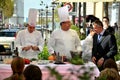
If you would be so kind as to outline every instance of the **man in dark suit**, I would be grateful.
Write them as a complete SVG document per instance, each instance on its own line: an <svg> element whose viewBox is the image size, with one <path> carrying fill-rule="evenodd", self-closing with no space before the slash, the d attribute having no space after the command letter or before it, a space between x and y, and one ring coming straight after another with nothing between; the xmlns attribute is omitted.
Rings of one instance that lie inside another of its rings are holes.
<svg viewBox="0 0 120 80"><path fill-rule="evenodd" d="M92 56L92 60L98 67L100 71L103 69L103 65L104 61L110 58L114 60L114 57L117 53L117 48L116 39L114 35L113 34L109 34L109 32L107 32L107 31L103 29L103 25L101 21L97 20L98 21L93 22L93 28L96 33L93 37L93 43Z"/></svg>

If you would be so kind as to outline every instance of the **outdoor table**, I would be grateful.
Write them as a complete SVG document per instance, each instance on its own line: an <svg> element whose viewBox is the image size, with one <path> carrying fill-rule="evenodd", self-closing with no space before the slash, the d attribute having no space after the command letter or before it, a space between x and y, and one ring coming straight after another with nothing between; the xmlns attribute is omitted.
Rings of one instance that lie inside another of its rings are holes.
<svg viewBox="0 0 120 80"><path fill-rule="evenodd" d="M93 71L90 71L91 74L90 75L92 76L90 80L94 80L95 77L98 77L100 72L99 71L97 67L94 63L90 62L87 63L83 64L85 65L74 65L69 63L67 64L58 64L60 65L51 63L45 65L41 65L35 64L35 65L39 66L40 70L41 68L42 73L43 77L42 75L42 80L56 80L58 79L53 79L54 77L49 76L51 75L49 71L46 67L47 66L52 67L50 68L55 68L56 72L57 70L61 75L65 75L64 76L62 80L65 80L63 79L70 77L68 78L72 78L69 80L80 80L75 76L79 74L74 75L72 74L71 76L70 72L71 73L70 69L74 71L73 72L77 71L77 70L81 71L78 73L82 75L88 68L93 67L94 67ZM2 64L1 62L0 67L0 80L4 80L2 79L9 77L12 73L11 67L10 64ZM83 66L87 68L85 69L81 68L81 70L78 69ZM25 65L25 67L27 66L29 65Z"/></svg>

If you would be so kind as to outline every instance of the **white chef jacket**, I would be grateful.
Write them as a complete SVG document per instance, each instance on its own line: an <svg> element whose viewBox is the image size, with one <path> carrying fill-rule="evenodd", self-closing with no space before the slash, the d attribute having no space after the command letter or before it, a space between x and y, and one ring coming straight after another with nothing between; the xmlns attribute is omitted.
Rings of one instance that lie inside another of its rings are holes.
<svg viewBox="0 0 120 80"><path fill-rule="evenodd" d="M71 58L70 50L71 51L77 50L81 51L82 48L81 47L80 40L78 35L76 31L71 29L67 30L69 31L64 31L61 29L53 31L48 42L48 49L50 53L54 53L54 50L57 54L59 51L60 56L66 56L67 58Z"/></svg>
<svg viewBox="0 0 120 80"><path fill-rule="evenodd" d="M81 43L83 49L81 50L83 50L82 55L82 59L85 61L91 61L92 53L93 43L93 39L91 35L90 34L82 41L82 45Z"/></svg>
<svg viewBox="0 0 120 80"><path fill-rule="evenodd" d="M37 59L38 57L38 53L39 53L43 50L44 42L43 38L42 37L40 32L36 30L31 33L28 32L28 29L23 30L19 31L16 37L16 39L15 43L16 47L18 47L19 56L21 57L30 59L35 58ZM26 46L30 46L28 45L37 46L38 46L39 50L40 51L34 51L31 49L27 51L22 51L22 48Z"/></svg>

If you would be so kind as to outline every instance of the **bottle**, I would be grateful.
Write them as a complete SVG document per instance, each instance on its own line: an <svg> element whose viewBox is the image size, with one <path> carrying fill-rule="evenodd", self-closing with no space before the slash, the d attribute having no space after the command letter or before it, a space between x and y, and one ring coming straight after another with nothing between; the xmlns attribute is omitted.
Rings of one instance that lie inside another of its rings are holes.
<svg viewBox="0 0 120 80"><path fill-rule="evenodd" d="M15 57L19 56L18 53L18 48L16 47L15 51L14 49L13 57Z"/></svg>

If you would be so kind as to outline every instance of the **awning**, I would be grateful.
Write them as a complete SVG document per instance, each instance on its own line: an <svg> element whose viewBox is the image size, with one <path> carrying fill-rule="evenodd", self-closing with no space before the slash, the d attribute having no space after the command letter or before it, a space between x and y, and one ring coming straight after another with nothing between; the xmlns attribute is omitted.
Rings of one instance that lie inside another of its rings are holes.
<svg viewBox="0 0 120 80"><path fill-rule="evenodd" d="M58 2L116 2L120 1L120 0L55 0Z"/></svg>

